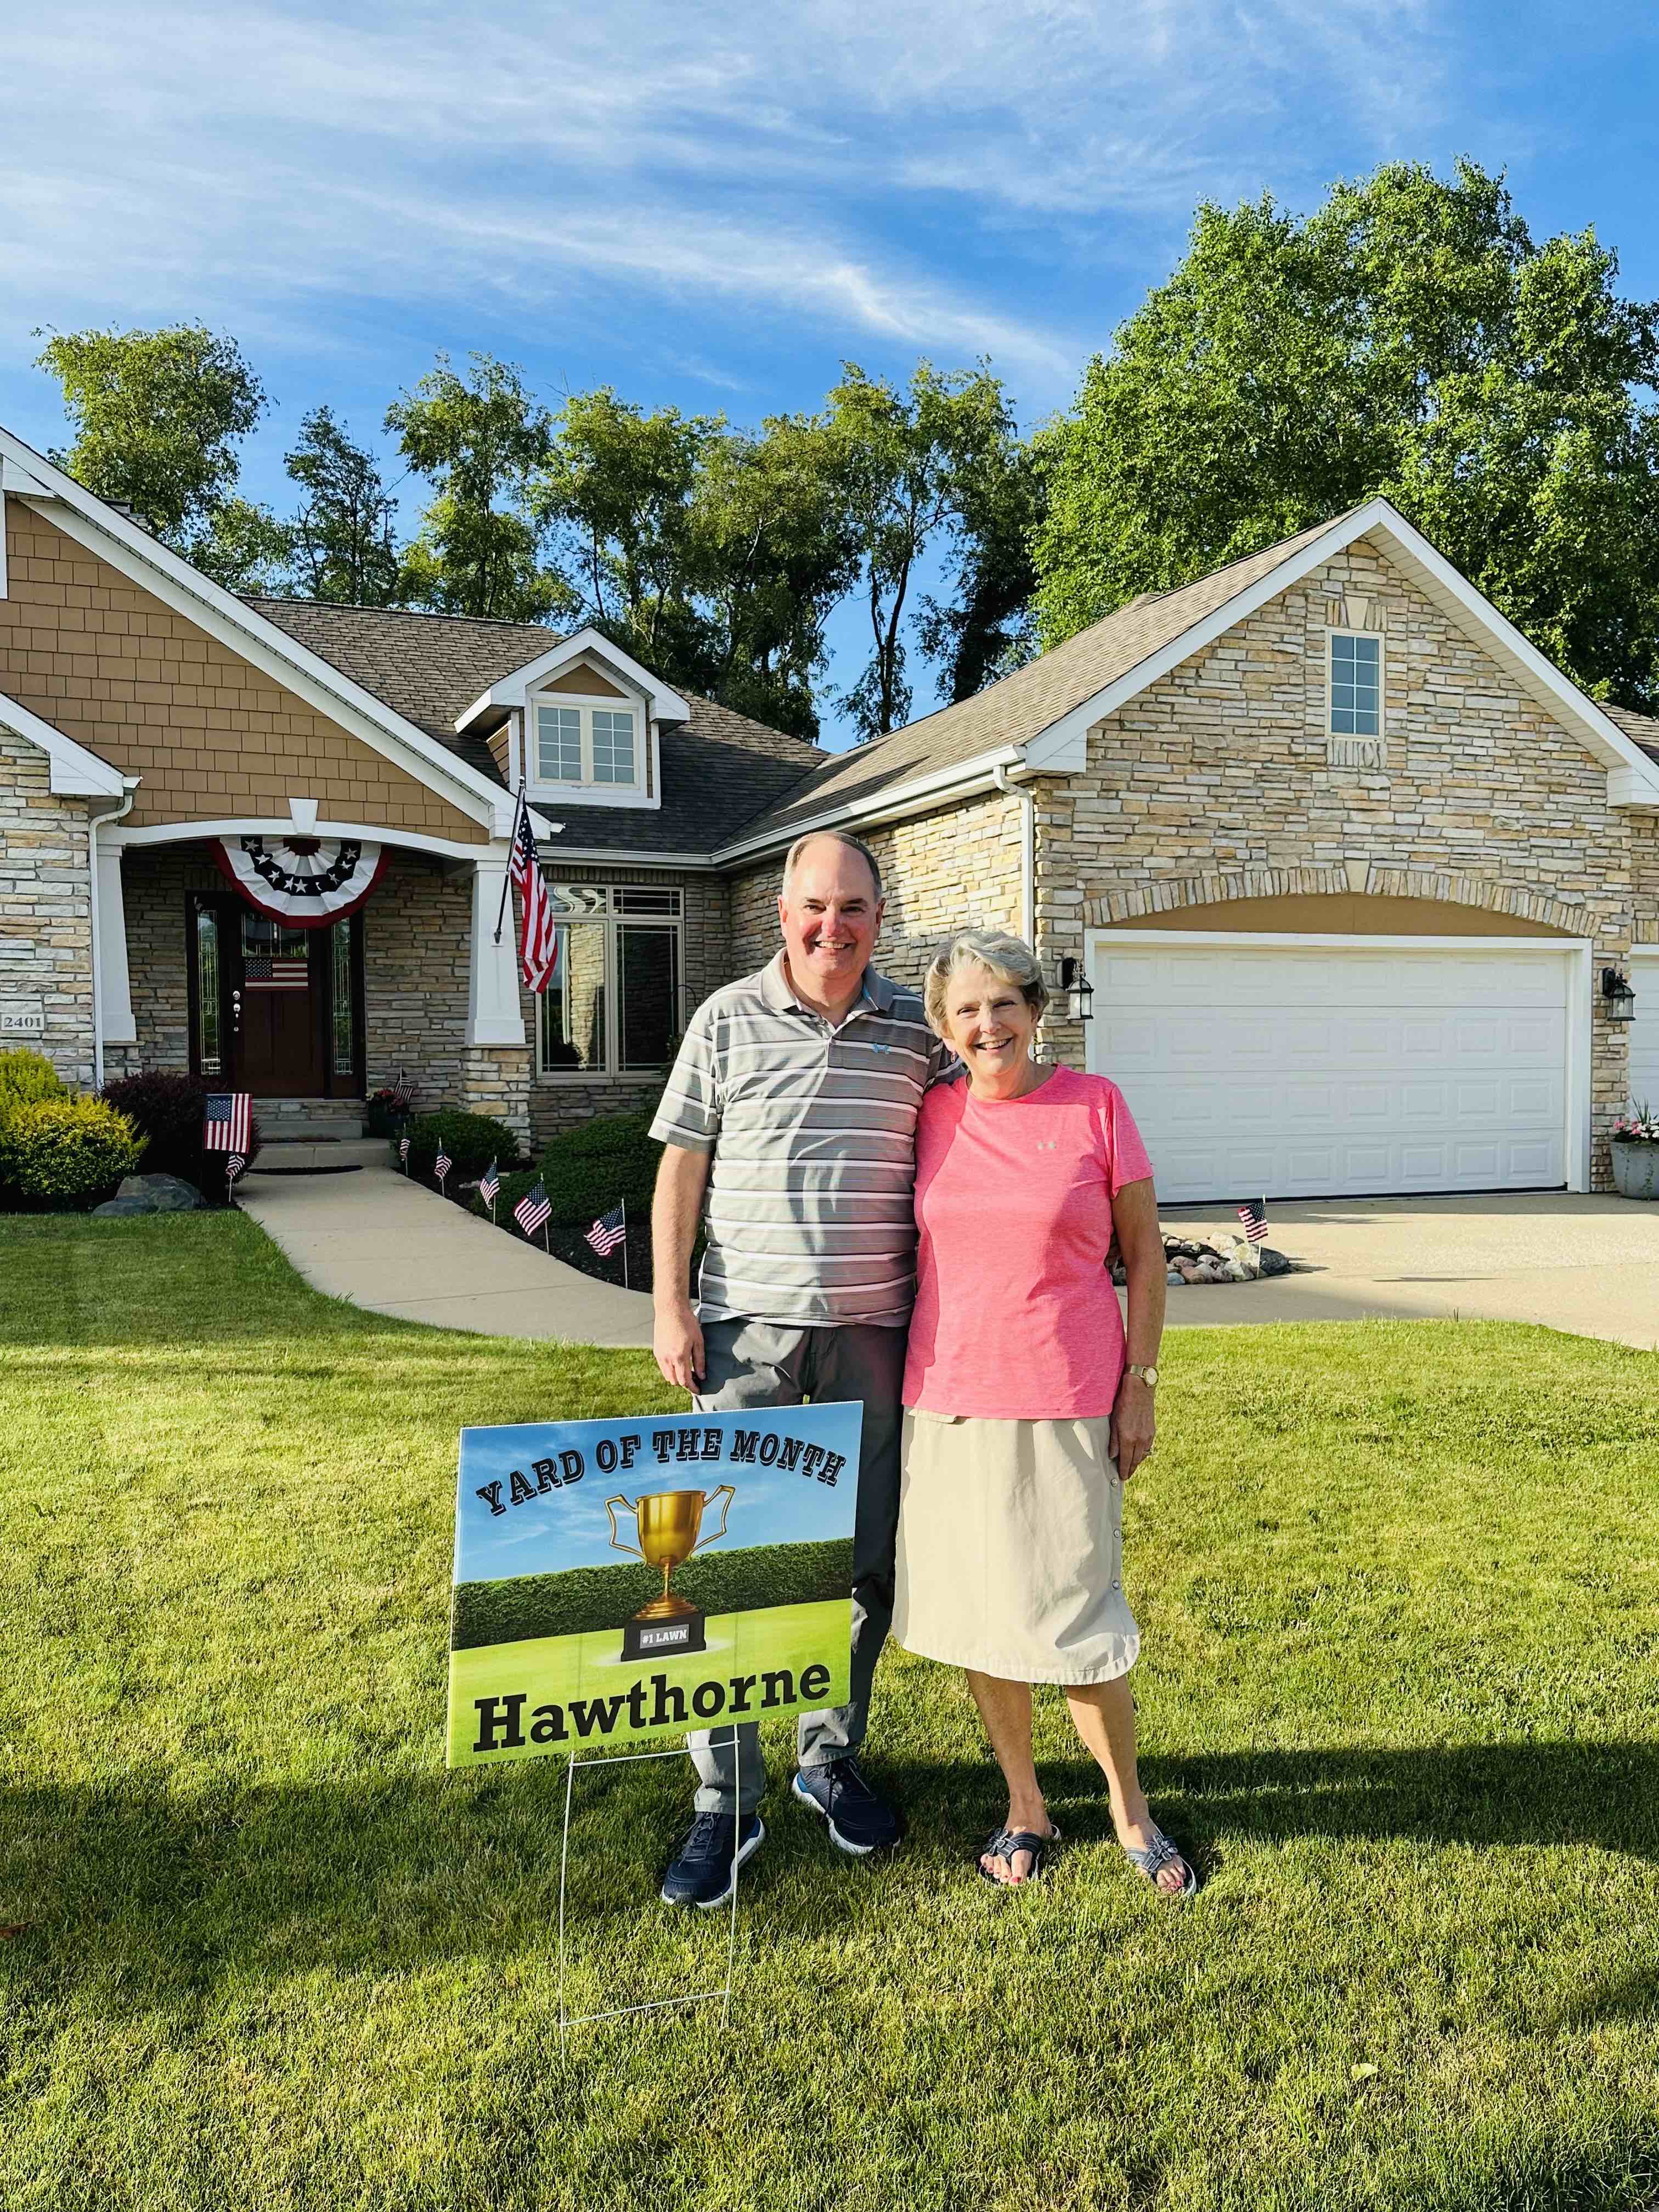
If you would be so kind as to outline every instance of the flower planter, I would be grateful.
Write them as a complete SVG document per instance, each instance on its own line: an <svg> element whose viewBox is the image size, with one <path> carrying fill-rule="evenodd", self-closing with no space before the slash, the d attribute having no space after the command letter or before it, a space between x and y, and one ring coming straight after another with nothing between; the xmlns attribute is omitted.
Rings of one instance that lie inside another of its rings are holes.
<svg viewBox="0 0 1659 2212"><path fill-rule="evenodd" d="M1650 1141L1623 1142L1613 1140L1611 1148L1613 1176L1616 1191L1626 1198L1659 1201L1659 1143Z"/></svg>

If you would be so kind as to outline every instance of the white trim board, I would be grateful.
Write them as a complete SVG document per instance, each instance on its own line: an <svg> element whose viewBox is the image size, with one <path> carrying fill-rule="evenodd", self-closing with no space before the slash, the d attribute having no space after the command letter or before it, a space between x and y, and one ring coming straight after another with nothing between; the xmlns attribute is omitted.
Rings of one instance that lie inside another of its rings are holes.
<svg viewBox="0 0 1659 2212"><path fill-rule="evenodd" d="M1280 933L1091 927L1085 934L1085 973L1098 994L1101 951L1116 945L1171 951L1203 949L1389 951L1460 956L1490 951L1560 959L1563 963L1566 1044L1564 1156L1568 1192L1588 1192L1591 1188L1592 981L1595 946L1591 939L1486 937L1462 938L1325 933Z"/></svg>
<svg viewBox="0 0 1659 2212"><path fill-rule="evenodd" d="M113 829L106 833L103 842L112 846L137 848L237 836L256 836L287 840L297 834L294 817L289 815L264 817L228 817ZM471 844L374 824L319 819L305 834L376 843L389 848L405 848L452 860L482 862L502 850L505 838Z"/></svg>
<svg viewBox="0 0 1659 2212"><path fill-rule="evenodd" d="M587 656L646 699L651 720L684 721L690 719L690 707L684 699L601 633L589 625L556 644L541 655L495 682L455 720L456 732L463 732L481 717L494 711L525 708L527 696L575 661Z"/></svg>
<svg viewBox="0 0 1659 2212"><path fill-rule="evenodd" d="M126 782L119 771L60 732L22 704L0 692L0 726L47 755L50 765L49 787L56 796L122 797Z"/></svg>

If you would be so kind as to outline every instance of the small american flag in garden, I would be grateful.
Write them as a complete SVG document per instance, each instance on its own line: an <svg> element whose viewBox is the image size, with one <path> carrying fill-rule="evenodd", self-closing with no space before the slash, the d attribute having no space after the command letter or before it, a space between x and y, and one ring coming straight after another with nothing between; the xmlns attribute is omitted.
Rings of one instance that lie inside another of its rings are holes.
<svg viewBox="0 0 1659 2212"><path fill-rule="evenodd" d="M410 1138L405 1133L399 1139L398 1148L399 1160L407 1168L410 1148Z"/></svg>
<svg viewBox="0 0 1659 2212"><path fill-rule="evenodd" d="M478 1190L480 1197L493 1208L499 1194L501 1187L497 1160L493 1158L479 1182Z"/></svg>
<svg viewBox="0 0 1659 2212"><path fill-rule="evenodd" d="M550 1216L550 1205L540 1178L514 1208L514 1216L526 1237L533 1236L537 1230L544 1228Z"/></svg>
<svg viewBox="0 0 1659 2212"><path fill-rule="evenodd" d="M204 1149L238 1152L246 1157L251 1144L251 1093L210 1094L204 1099Z"/></svg>
<svg viewBox="0 0 1659 2212"><path fill-rule="evenodd" d="M1244 1224L1246 1237L1254 1243L1264 1243L1269 1234L1264 1198L1260 1201L1246 1201L1237 1207L1237 1216Z"/></svg>
<svg viewBox="0 0 1659 2212"><path fill-rule="evenodd" d="M608 1213L595 1220L585 1235L585 1239L599 1255L609 1255L626 1237L624 1203L620 1203Z"/></svg>
<svg viewBox="0 0 1659 2212"><path fill-rule="evenodd" d="M227 1157L225 1164L228 1184L234 1182L245 1170L246 1164L245 1157L233 1151Z"/></svg>
<svg viewBox="0 0 1659 2212"><path fill-rule="evenodd" d="M441 1184L453 1167L453 1161L441 1144L434 1163L434 1174Z"/></svg>
<svg viewBox="0 0 1659 2212"><path fill-rule="evenodd" d="M412 1103L412 1091L406 1079L405 1071L400 1068L395 1083L390 1086L390 1104L392 1111L400 1114L407 1114Z"/></svg>

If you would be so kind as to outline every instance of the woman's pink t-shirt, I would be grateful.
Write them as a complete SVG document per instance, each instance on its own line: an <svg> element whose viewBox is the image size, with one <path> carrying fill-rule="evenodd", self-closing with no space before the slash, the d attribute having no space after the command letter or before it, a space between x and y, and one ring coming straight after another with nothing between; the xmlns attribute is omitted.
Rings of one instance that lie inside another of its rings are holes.
<svg viewBox="0 0 1659 2212"><path fill-rule="evenodd" d="M1152 1166L1123 1096L1110 1080L1060 1068L1026 1097L999 1102L974 1099L965 1081L938 1085L924 1097L917 1125L915 1212L919 1231L918 1279L902 1395L907 1407L988 1419L1095 1419L1112 1413L1124 1358L1124 1331L1116 1294L1103 1261L1112 1237L1111 1200L1125 1185L1152 1176Z"/></svg>

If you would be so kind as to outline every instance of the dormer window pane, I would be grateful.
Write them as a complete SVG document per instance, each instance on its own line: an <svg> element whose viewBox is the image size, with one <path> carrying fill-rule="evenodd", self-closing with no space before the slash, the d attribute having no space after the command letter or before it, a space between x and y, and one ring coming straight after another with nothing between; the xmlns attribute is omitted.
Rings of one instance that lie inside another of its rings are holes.
<svg viewBox="0 0 1659 2212"><path fill-rule="evenodd" d="M578 782L582 781L580 714L579 708L542 705L538 709L538 779L544 782Z"/></svg>
<svg viewBox="0 0 1659 2212"><path fill-rule="evenodd" d="M1374 635L1333 633L1330 641L1330 674L1329 728L1331 734L1374 736L1380 735L1380 696L1381 640Z"/></svg>
<svg viewBox="0 0 1659 2212"><path fill-rule="evenodd" d="M594 709L592 713L593 780L597 782L632 786L635 781L633 713L629 710Z"/></svg>

